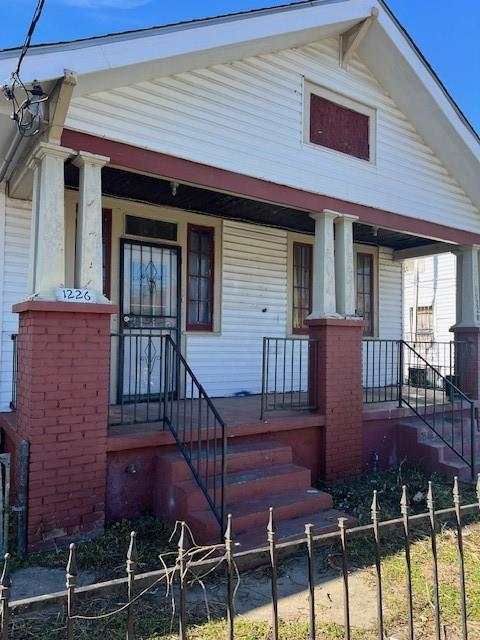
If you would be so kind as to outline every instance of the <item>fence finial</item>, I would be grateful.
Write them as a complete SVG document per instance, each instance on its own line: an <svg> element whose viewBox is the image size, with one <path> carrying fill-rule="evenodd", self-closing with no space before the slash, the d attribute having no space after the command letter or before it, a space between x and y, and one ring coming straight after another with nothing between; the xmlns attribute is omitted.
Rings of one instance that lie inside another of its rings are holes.
<svg viewBox="0 0 480 640"><path fill-rule="evenodd" d="M76 547L75 543L71 543L69 549L69 556L66 569L67 588L75 585L78 571L77 567L76 552Z"/></svg>
<svg viewBox="0 0 480 640"><path fill-rule="evenodd" d="M227 517L227 524L224 535L224 539L227 546L232 544L233 540L232 518L232 514L228 514Z"/></svg>
<svg viewBox="0 0 480 640"><path fill-rule="evenodd" d="M7 552L4 557L4 563L2 572L0 580L0 586L3 589L9 589L11 586L11 582L10 565L11 555Z"/></svg>
<svg viewBox="0 0 480 640"><path fill-rule="evenodd" d="M374 523L378 520L379 512L379 508L377 496L377 490L373 490L373 497L371 505L371 518Z"/></svg>
<svg viewBox="0 0 480 640"><path fill-rule="evenodd" d="M427 501L427 506L430 512L434 511L434 499L432 483L431 481L428 482Z"/></svg>
<svg viewBox="0 0 480 640"><path fill-rule="evenodd" d="M404 516L408 516L409 512L409 502L407 493L407 489L406 485L403 485L402 490L402 495L400 503L401 514Z"/></svg>
<svg viewBox="0 0 480 640"><path fill-rule="evenodd" d="M136 541L136 537L137 535L135 531L132 531L130 535L130 540L129 547L127 553L127 565L126 569L127 573L135 572L138 559L138 555Z"/></svg>
<svg viewBox="0 0 480 640"><path fill-rule="evenodd" d="M270 542L274 541L276 534L276 526L274 520L273 512L273 508L271 506L269 509L269 519L267 527L268 539L269 543Z"/></svg>
<svg viewBox="0 0 480 640"><path fill-rule="evenodd" d="M459 505L460 503L460 493L458 480L458 476L455 476L454 479L453 490L452 492L454 505Z"/></svg>

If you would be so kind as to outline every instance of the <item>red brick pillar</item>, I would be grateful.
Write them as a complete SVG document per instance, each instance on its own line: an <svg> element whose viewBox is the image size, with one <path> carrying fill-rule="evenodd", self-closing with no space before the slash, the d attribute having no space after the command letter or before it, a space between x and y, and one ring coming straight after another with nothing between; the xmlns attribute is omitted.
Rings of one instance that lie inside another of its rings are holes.
<svg viewBox="0 0 480 640"><path fill-rule="evenodd" d="M309 396L315 400L318 412L325 416L325 425L323 429L321 457L321 478L328 480L339 479L360 473L362 465L363 394L362 389L362 340L363 322L359 320L325 318L323 319L308 320L310 338L316 339L311 347L315 352L315 358L310 357L310 362L316 361L316 375L310 376L310 383L316 385Z"/></svg>
<svg viewBox="0 0 480 640"><path fill-rule="evenodd" d="M480 327L464 327L458 326L451 329L454 334L456 343L455 350L455 372L458 376L460 389L472 399L476 400L480 400Z"/></svg>
<svg viewBox="0 0 480 640"><path fill-rule="evenodd" d="M35 549L60 544L82 537L95 536L103 531L105 514L106 460L106 445L108 410L110 315L117 310L114 305L32 301L15 305L13 311L19 313L17 417L19 437L27 439L30 445L28 509L28 548Z"/></svg>

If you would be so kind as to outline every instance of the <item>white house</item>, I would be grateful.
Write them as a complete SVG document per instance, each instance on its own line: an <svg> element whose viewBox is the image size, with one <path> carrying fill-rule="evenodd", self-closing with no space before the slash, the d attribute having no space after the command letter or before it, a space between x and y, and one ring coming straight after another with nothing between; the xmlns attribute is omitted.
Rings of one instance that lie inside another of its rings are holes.
<svg viewBox="0 0 480 640"><path fill-rule="evenodd" d="M4 416L7 442L23 437L31 442L31 480L40 493L30 492L32 544L63 539L145 506L161 514L169 509L151 489L161 446L178 445L210 506L185 507L207 538L209 507L221 522L225 512L225 467L204 468L211 416L215 451L224 462L229 437L252 437L288 431L295 461L330 479L358 471L370 454L362 401L402 401L402 309L411 304L402 295L403 260L455 249L457 264L456 328L464 340L476 345L479 325L478 247L480 238L479 138L382 0L314 0L293 5L72 42L32 47L22 64L21 79L29 90L35 79L48 99L37 118L38 105L26 105L30 136L19 132L7 101L0 106L0 283L1 335L0 404L7 413L12 399L12 334L19 333L16 417ZM70 523L40 500L48 479L46 451L63 465L81 449L86 457L72 467L71 484L98 464L94 504L80 507ZM258 422L256 394L264 390L263 409L309 407L308 415ZM0 52L0 75L6 78L15 66L19 51ZM185 488L169 485L170 496L180 512ZM297 515L320 506L291 496ZM42 541L35 537L40 519L44 524ZM203 398L206 413L192 415ZM110 431L105 405L112 403ZM286 508L277 485L278 508ZM412 370L418 355L407 353ZM138 474L123 473L131 464ZM238 405L224 400L238 395ZM362 383L372 395L362 395Z"/></svg>

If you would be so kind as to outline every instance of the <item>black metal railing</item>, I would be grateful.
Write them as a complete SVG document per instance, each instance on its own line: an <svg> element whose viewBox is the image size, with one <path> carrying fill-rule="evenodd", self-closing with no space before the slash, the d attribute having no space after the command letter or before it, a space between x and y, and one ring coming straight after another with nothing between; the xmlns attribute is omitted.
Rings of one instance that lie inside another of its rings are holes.
<svg viewBox="0 0 480 640"><path fill-rule="evenodd" d="M402 377L401 368L402 342L397 340L365 338L363 342L363 400L364 404L399 401L401 394L401 383Z"/></svg>
<svg viewBox="0 0 480 640"><path fill-rule="evenodd" d="M413 343L400 340L367 339L363 340L363 383L364 403L369 404L396 401L400 407L405 405L419 417L444 444L469 467L473 475L475 469L477 420L475 404L459 387L462 375L461 364L465 362L467 344L462 342L440 343L436 346L429 343ZM433 357L433 363L426 359L429 353ZM419 346L420 352L414 347Z"/></svg>
<svg viewBox="0 0 480 640"><path fill-rule="evenodd" d="M464 462L470 467L473 477L476 461L476 435L477 427L475 403L462 392L453 382L451 377L444 376L408 343L402 341L402 368L407 374L401 385L401 402L410 408L433 432L444 443Z"/></svg>
<svg viewBox="0 0 480 640"><path fill-rule="evenodd" d="M163 395L164 415L164 424L169 428L206 499L222 531L224 530L226 511L226 493L225 489L227 456L227 432L225 424L214 405L188 364L175 343L170 336L166 336L164 353L165 357L164 391Z"/></svg>
<svg viewBox="0 0 480 640"><path fill-rule="evenodd" d="M18 334L11 334L12 345L12 370L11 389L11 393L10 408L15 411L17 404L17 398L18 376Z"/></svg>
<svg viewBox="0 0 480 640"><path fill-rule="evenodd" d="M109 424L113 426L156 422L171 432L194 477L220 526L225 523L225 485L227 450L227 434L225 424L213 403L191 369L171 336L167 334L144 332L111 335L110 399Z"/></svg>
<svg viewBox="0 0 480 640"><path fill-rule="evenodd" d="M41 628L59 634L54 637L71 639L89 636L94 623L103 623L106 636L121 628L127 640L135 640L145 614L141 603L154 592L157 605L149 608L149 616L161 626L170 618L170 634L177 627L179 640L187 640L190 632L202 632L200 608L188 606L199 599L189 591L200 584L207 612L204 618L211 622L209 601L213 599L217 616L226 618L225 638L245 637L244 629L237 628L236 622L246 619L237 614L236 600L242 580L251 574L251 565L267 564L262 580L269 590L271 627L267 635L274 640L280 637L279 605L282 595L278 575L291 570L290 556L304 560L298 566L296 586L309 594L305 617L309 638L324 637L320 628L328 625L335 637L352 638L358 621L354 619L353 599L360 600L376 622L365 637L397 637L408 638L425 637L421 631L430 629L430 638L461 638L476 637L478 614L474 606L478 569L473 542L464 546L465 525L472 517L478 519L480 499L480 479L477 484L477 501L463 505L459 482L455 477L450 507L439 509L435 503L435 490L430 481L425 489L426 509L420 513L411 513L408 486L402 486L398 508L399 517L381 521L381 499L373 492L370 523L352 527L346 518L339 518L336 529L327 533L318 532L312 524L307 524L295 539L281 540L277 532L275 510L265 514L266 527L264 543L252 549L236 547L235 517L229 516L222 543L214 546L200 546L191 541L191 533L185 521L177 524L175 537L177 552L169 552L160 556L162 567L150 572L140 572L136 533L132 532L126 554L126 576L81 587L78 583L77 544L71 544L66 569L66 590L18 600L10 599L17 574L11 574L10 555L6 555L0 580L0 637L4 640L20 637L40 637L38 620L45 620ZM341 588L340 606L343 610L334 629L330 626L332 606L319 606L318 598L324 598L322 574L318 570L318 562L339 556ZM357 564L360 547L363 565L370 568L376 586L374 599L366 598L364 581L352 580L351 564ZM415 567L420 562L427 599L415 597ZM401 601L401 616L392 616L391 589ZM385 571L385 566L394 553L399 563L394 576ZM164 584L165 601L158 600ZM92 602L101 602L102 606L94 610ZM225 590L218 588L219 580L224 582ZM170 593L175 585L175 599Z"/></svg>
<svg viewBox="0 0 480 640"><path fill-rule="evenodd" d="M263 344L261 408L261 419L263 420L267 412L281 410L286 411L314 409L316 404L315 398L309 390L316 389L318 372L317 363L317 347L318 340L313 338L289 338L263 337Z"/></svg>

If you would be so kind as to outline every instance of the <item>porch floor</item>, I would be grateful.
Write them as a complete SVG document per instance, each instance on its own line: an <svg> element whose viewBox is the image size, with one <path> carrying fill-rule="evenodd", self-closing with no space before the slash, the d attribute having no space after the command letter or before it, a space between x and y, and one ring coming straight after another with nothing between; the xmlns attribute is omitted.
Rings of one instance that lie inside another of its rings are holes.
<svg viewBox="0 0 480 640"><path fill-rule="evenodd" d="M229 429L241 426L260 427L267 424L283 422L298 426L311 424L320 417L307 408L302 409L288 408L266 411L263 421L260 419L261 407L261 395L251 395L249 396L212 398L213 404ZM135 430L137 434L164 431L161 419L161 407L159 402L110 405L109 412L110 435L125 434L125 430ZM382 410L390 412L398 408L397 387L364 390L364 399L369 400L363 404L365 412ZM429 389L415 389L405 386L403 390L404 395L414 407L418 401L418 406L445 405L449 402L444 391ZM180 400L170 403L170 410L186 420L189 424L193 415L194 428L197 428L198 400L184 402ZM277 401L277 408L281 404Z"/></svg>

